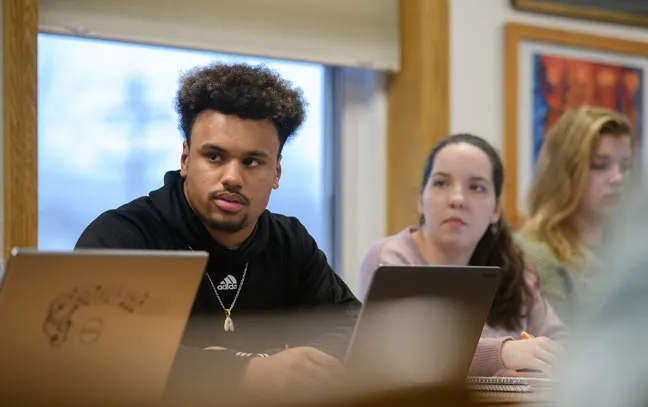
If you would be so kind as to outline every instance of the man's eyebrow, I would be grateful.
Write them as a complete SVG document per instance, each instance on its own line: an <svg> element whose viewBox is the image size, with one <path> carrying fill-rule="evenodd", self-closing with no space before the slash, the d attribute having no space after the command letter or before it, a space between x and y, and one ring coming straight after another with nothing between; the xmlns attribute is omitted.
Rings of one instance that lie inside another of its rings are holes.
<svg viewBox="0 0 648 407"><path fill-rule="evenodd" d="M263 158L267 158L268 156L269 155L265 152L260 150L253 150L248 152L244 155L251 157Z"/></svg>
<svg viewBox="0 0 648 407"><path fill-rule="evenodd" d="M203 144L200 149L202 150L209 151L213 151L221 153L226 153L228 152L224 149L216 145L208 143L204 144Z"/></svg>
<svg viewBox="0 0 648 407"><path fill-rule="evenodd" d="M207 143L201 146L201 150L208 151L212 151L220 153L226 155L228 154L227 150L223 149L223 148L213 144ZM245 153L244 155L248 157L261 158L268 158L269 154L261 150L252 150Z"/></svg>

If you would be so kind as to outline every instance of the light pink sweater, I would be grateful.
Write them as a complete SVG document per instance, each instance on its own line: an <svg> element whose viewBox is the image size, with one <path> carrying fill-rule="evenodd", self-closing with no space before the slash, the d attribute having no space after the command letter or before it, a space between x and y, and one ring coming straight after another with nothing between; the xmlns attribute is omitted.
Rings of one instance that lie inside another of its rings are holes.
<svg viewBox="0 0 648 407"><path fill-rule="evenodd" d="M428 264L417 247L411 233L417 228L409 227L395 235L384 238L371 247L362 262L360 272L360 278L359 299L364 300L369 283L379 264L390 265ZM568 338L568 331L540 292L539 283L534 271L527 269L525 278L533 294L529 309L525 310L527 317L521 321L521 329L537 337L546 336L557 341ZM471 365L469 374L487 376L494 375L499 371L506 369L501 358L501 348L504 341L511 339L520 339L521 332L516 332L497 327L492 327L486 324L484 328Z"/></svg>

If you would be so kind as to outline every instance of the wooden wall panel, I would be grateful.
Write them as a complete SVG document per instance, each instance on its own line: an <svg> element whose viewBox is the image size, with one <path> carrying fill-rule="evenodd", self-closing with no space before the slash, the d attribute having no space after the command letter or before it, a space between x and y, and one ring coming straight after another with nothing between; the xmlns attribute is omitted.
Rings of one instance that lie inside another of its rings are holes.
<svg viewBox="0 0 648 407"><path fill-rule="evenodd" d="M37 247L37 219L38 213L37 190L37 46L38 24L38 0L2 0L2 67L3 147L2 165L3 181L4 242L3 255L6 260L11 247Z"/></svg>
<svg viewBox="0 0 648 407"><path fill-rule="evenodd" d="M424 162L430 148L449 133L449 62L449 0L400 0L400 11L401 70L389 77L388 84L387 200L387 233L392 234L417 221L417 203Z"/></svg>

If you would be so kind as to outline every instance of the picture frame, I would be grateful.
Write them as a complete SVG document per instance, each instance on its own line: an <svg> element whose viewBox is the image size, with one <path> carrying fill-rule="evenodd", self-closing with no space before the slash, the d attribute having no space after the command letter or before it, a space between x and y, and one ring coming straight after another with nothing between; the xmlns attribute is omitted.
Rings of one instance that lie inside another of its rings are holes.
<svg viewBox="0 0 648 407"><path fill-rule="evenodd" d="M633 90L631 104L623 104L623 109L631 108L628 115L638 136L638 157L639 169L644 175L648 174L648 150L644 145L648 137L648 43L644 42L516 23L507 23L504 28L504 137L503 142L506 177L503 200L507 217L514 228L521 227L526 216L527 192L532 180L535 164L542 138L550 125L549 112L553 112L554 122L563 110L574 105L548 108L545 102L544 109L537 109L537 105L544 102L537 83L544 78L538 74L540 63L545 63L547 58L556 60L563 64L585 64L588 69L623 72L623 86L630 83L634 88L624 87L624 92L629 89ZM564 97L560 94L560 103L579 103L575 98ZM634 76L635 82L627 80L627 75ZM586 86L600 86L595 81ZM598 81L602 74L593 77ZM620 85L613 88L616 93ZM597 103L583 103L602 105Z"/></svg>
<svg viewBox="0 0 648 407"><path fill-rule="evenodd" d="M648 2L644 2L638 1L621 4L608 0L510 0L511 6L518 10L565 17L635 26L648 27Z"/></svg>

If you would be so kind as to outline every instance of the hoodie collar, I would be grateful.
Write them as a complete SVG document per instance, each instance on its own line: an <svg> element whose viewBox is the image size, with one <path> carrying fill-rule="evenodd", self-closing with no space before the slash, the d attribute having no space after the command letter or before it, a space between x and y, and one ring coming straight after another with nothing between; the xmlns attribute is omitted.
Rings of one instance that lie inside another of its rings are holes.
<svg viewBox="0 0 648 407"><path fill-rule="evenodd" d="M190 206L186 199L183 188L184 180L179 171L170 171L165 174L163 187L148 194L151 200L162 216L165 221L189 249L207 251L210 255L210 259L232 266L240 266L248 262L259 254L267 245L269 234L269 214L267 210L262 213L258 220L253 233L242 245L235 249L226 248L215 241Z"/></svg>

